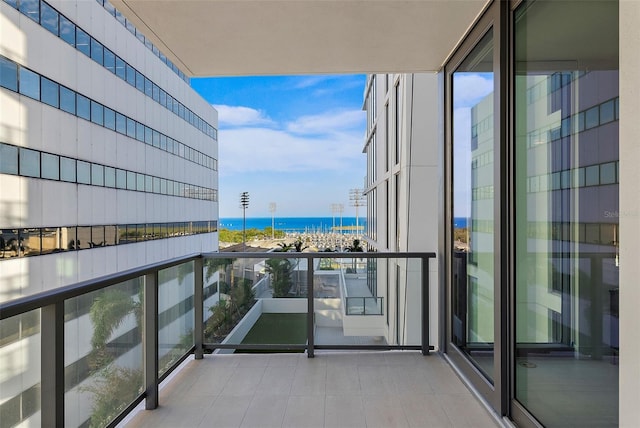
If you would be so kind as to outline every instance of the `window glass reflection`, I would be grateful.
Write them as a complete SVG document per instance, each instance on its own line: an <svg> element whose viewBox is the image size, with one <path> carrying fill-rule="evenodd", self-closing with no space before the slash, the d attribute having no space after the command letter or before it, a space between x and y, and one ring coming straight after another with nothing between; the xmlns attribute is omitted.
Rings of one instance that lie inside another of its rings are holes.
<svg viewBox="0 0 640 428"><path fill-rule="evenodd" d="M36 22L39 22L40 12L39 10L40 4L39 0L19 0L19 9L21 13L28 17Z"/></svg>
<svg viewBox="0 0 640 428"><path fill-rule="evenodd" d="M103 52L104 50L102 44L101 44L96 40L92 38L91 39L91 58L96 62L101 65L103 65Z"/></svg>
<svg viewBox="0 0 640 428"><path fill-rule="evenodd" d="M95 186L103 186L104 184L104 168L102 165L96 164L92 164L91 167L91 184Z"/></svg>
<svg viewBox="0 0 640 428"><path fill-rule="evenodd" d="M40 21L42 26L56 36L58 36L59 32L59 14L45 2L41 2L41 10Z"/></svg>
<svg viewBox="0 0 640 428"><path fill-rule="evenodd" d="M83 249L87 249L91 248L91 233L92 227L77 227L77 235L75 249L79 250Z"/></svg>
<svg viewBox="0 0 640 428"><path fill-rule="evenodd" d="M61 251L63 250L62 238L61 233L61 228L41 228L41 246L42 244L41 254L48 254Z"/></svg>
<svg viewBox="0 0 640 428"><path fill-rule="evenodd" d="M19 76L20 80L20 93L34 99L39 100L40 98L40 79L39 75L25 68L21 67L20 68Z"/></svg>
<svg viewBox="0 0 640 428"><path fill-rule="evenodd" d="M18 147L2 144L0 144L0 173L7 174L18 174Z"/></svg>
<svg viewBox="0 0 640 428"><path fill-rule="evenodd" d="M40 231L39 227L34 229L21 229L19 237L20 248L23 256L31 256L40 255L41 247L41 240Z"/></svg>
<svg viewBox="0 0 640 428"><path fill-rule="evenodd" d="M60 15L59 19L60 33L60 38L62 39L70 45L75 47L75 25L71 21L64 17L65 16Z"/></svg>
<svg viewBox="0 0 640 428"><path fill-rule="evenodd" d="M59 156L47 153L41 153L41 165L42 169L41 173L41 177L47 179L60 180L59 161Z"/></svg>
<svg viewBox="0 0 640 428"><path fill-rule="evenodd" d="M18 68L16 64L11 61L0 56L0 86L8 89L14 91L18 91Z"/></svg>
<svg viewBox="0 0 640 428"><path fill-rule="evenodd" d="M19 155L20 175L30 177L40 177L40 152L32 150L23 148L19 148Z"/></svg>
<svg viewBox="0 0 640 428"><path fill-rule="evenodd" d="M90 36L80 28L76 27L76 48L81 52L90 58Z"/></svg>
<svg viewBox="0 0 640 428"><path fill-rule="evenodd" d="M74 159L64 157L60 157L60 179L63 181L76 182L76 160Z"/></svg>
<svg viewBox="0 0 640 428"><path fill-rule="evenodd" d="M74 115L76 114L76 96L75 92L65 87L61 86L59 87L60 107L64 112L65 111Z"/></svg>
<svg viewBox="0 0 640 428"><path fill-rule="evenodd" d="M107 187L112 187L110 188L116 187L116 169L111 167L104 167L104 185Z"/></svg>
<svg viewBox="0 0 640 428"><path fill-rule="evenodd" d="M77 116L90 121L90 100L86 97L76 93L76 104Z"/></svg>
<svg viewBox="0 0 640 428"><path fill-rule="evenodd" d="M77 182L81 184L91 184L91 164L87 162L83 161L77 160L76 164L77 168Z"/></svg>

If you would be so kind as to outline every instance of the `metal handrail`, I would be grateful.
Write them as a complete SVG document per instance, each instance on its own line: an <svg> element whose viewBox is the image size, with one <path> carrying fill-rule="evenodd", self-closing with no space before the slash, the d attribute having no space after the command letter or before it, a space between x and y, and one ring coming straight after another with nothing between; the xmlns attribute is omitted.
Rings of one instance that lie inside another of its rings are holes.
<svg viewBox="0 0 640 428"><path fill-rule="evenodd" d="M42 400L41 406L42 420L49 421L50 425L63 427L65 423L65 365L64 350L65 300L70 299L136 278L144 277L144 300L143 351L144 391L119 414L108 426L114 426L126 416L136 405L144 400L148 410L158 407L159 383L192 353L196 359L202 359L204 350L227 349L255 349L278 350L287 349L306 350L308 358L313 358L315 349L409 349L420 350L426 356L433 347L429 345L428 311L429 307L429 259L437 257L433 252L381 253L346 253L320 252L314 253L284 252L252 253L218 252L188 255L88 280L0 303L0 321L41 308L41 394L47 396L47 400ZM422 297L421 311L422 333L421 345L315 345L314 340L314 294L313 290L314 274L314 260L323 258L344 259L421 259L422 279L421 283ZM215 344L204 343L203 324L203 269L205 260L222 258L239 259L307 259L307 345L253 345ZM194 262L194 344L166 370L162 376L158 375L159 358L158 353L158 271L190 262Z"/></svg>

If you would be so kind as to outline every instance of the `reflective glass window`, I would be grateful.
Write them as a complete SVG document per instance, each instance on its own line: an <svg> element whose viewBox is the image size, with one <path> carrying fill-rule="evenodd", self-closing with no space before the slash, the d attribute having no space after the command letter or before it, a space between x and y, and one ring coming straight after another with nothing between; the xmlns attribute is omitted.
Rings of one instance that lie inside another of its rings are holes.
<svg viewBox="0 0 640 428"><path fill-rule="evenodd" d="M105 245L109 246L116 245L117 243L117 227L115 226L111 226L107 225L109 226L105 226Z"/></svg>
<svg viewBox="0 0 640 428"><path fill-rule="evenodd" d="M0 56L0 86L8 89L17 92L18 88L18 69L17 64L5 58Z"/></svg>
<svg viewBox="0 0 640 428"><path fill-rule="evenodd" d="M105 231L104 226L92 226L90 248L105 246Z"/></svg>
<svg viewBox="0 0 640 428"><path fill-rule="evenodd" d="M615 100L611 100L600 105L600 124L604 124L615 120Z"/></svg>
<svg viewBox="0 0 640 428"><path fill-rule="evenodd" d="M4 0L5 2L6 3L15 9L18 9L18 5L17 0Z"/></svg>
<svg viewBox="0 0 640 428"><path fill-rule="evenodd" d="M152 137L153 133L152 129L146 126L145 125L145 130L144 141L146 144L151 145L152 143Z"/></svg>
<svg viewBox="0 0 640 428"><path fill-rule="evenodd" d="M111 109L106 107L104 109L104 126L109 129L114 130L115 130L116 124L115 122L116 120L115 112Z"/></svg>
<svg viewBox="0 0 640 428"><path fill-rule="evenodd" d="M104 121L104 109L102 105L92 100L91 101L91 121L99 125L103 125Z"/></svg>
<svg viewBox="0 0 640 428"><path fill-rule="evenodd" d="M28 17L36 22L41 22L39 21L40 13L40 4L39 0L19 0L19 9L21 13Z"/></svg>
<svg viewBox="0 0 640 428"><path fill-rule="evenodd" d="M20 93L34 99L39 100L40 98L40 76L37 74L25 68L20 67L19 72L19 85Z"/></svg>
<svg viewBox="0 0 640 428"><path fill-rule="evenodd" d="M166 150L167 142L168 137L166 135L162 134L161 134L159 142L159 146L162 150Z"/></svg>
<svg viewBox="0 0 640 428"><path fill-rule="evenodd" d="M63 181L72 182L76 182L76 160L74 159L64 157L60 157L60 179Z"/></svg>
<svg viewBox="0 0 640 428"><path fill-rule="evenodd" d="M60 167L59 156L57 155L46 153L41 153L41 177L47 179L60 180Z"/></svg>
<svg viewBox="0 0 640 428"><path fill-rule="evenodd" d="M116 72L115 63L115 55L113 52L106 48L104 48L104 65L110 72L114 73Z"/></svg>
<svg viewBox="0 0 640 428"><path fill-rule="evenodd" d="M132 119L127 117L126 119L127 123L127 130L126 134L128 137L135 138L136 132L136 122Z"/></svg>
<svg viewBox="0 0 640 428"><path fill-rule="evenodd" d="M145 189L145 179L144 174L138 173L136 173L136 190L139 191L144 191Z"/></svg>
<svg viewBox="0 0 640 428"><path fill-rule="evenodd" d="M79 250L84 249L88 249L92 247L90 246L91 240L91 226L82 226L77 228L77 232L76 245L75 249Z"/></svg>
<svg viewBox="0 0 640 428"><path fill-rule="evenodd" d="M76 249L76 245L77 231L76 227L60 227L60 232L61 246L63 251L71 251Z"/></svg>
<svg viewBox="0 0 640 428"><path fill-rule="evenodd" d="M73 91L63 86L59 86L59 94L60 108L65 111L74 115L76 114L76 93Z"/></svg>
<svg viewBox="0 0 640 428"><path fill-rule="evenodd" d="M76 48L81 52L90 58L90 47L91 39L88 34L78 27L76 27Z"/></svg>
<svg viewBox="0 0 640 428"><path fill-rule="evenodd" d="M160 104L166 107L167 97L167 95L165 91L161 89L160 88L159 95L159 100Z"/></svg>
<svg viewBox="0 0 640 428"><path fill-rule="evenodd" d="M76 33L75 28L75 24L74 24L64 16L60 15L59 22L60 38L66 42L70 45L75 47Z"/></svg>
<svg viewBox="0 0 640 428"><path fill-rule="evenodd" d="M156 131L153 131L152 144L155 147L159 147L160 143L160 133Z"/></svg>
<svg viewBox="0 0 640 428"><path fill-rule="evenodd" d="M19 162L20 170L19 174L23 176L34 177L40 177L40 152L24 148L19 148Z"/></svg>
<svg viewBox="0 0 640 428"><path fill-rule="evenodd" d="M585 115L585 125L586 129L590 129L595 127L599 125L599 106L595 106L586 111Z"/></svg>
<svg viewBox="0 0 640 428"><path fill-rule="evenodd" d="M11 174L15 175L18 174L18 149L17 147L4 144L0 144L0 173L7 174Z"/></svg>
<svg viewBox="0 0 640 428"><path fill-rule="evenodd" d="M164 195L168 194L167 193L167 180L163 178L161 178L160 181L160 193Z"/></svg>
<svg viewBox="0 0 640 428"><path fill-rule="evenodd" d="M144 132L145 134L144 127L145 129L144 125L138 122L136 122L136 133L135 138L139 141L144 142Z"/></svg>
<svg viewBox="0 0 640 428"><path fill-rule="evenodd" d="M121 169L116 169L116 187L119 189L126 189L127 187L127 180L126 171Z"/></svg>
<svg viewBox="0 0 640 428"><path fill-rule="evenodd" d="M145 93L148 97L152 97L153 95L153 85L151 81L147 78L145 77L144 81L145 85Z"/></svg>
<svg viewBox="0 0 640 428"><path fill-rule="evenodd" d="M104 184L104 168L102 165L96 164L92 164L91 167L91 184L97 186L103 186Z"/></svg>
<svg viewBox="0 0 640 428"><path fill-rule="evenodd" d="M81 184L91 184L91 164L88 162L77 160L76 164L77 166L77 182Z"/></svg>
<svg viewBox="0 0 640 428"><path fill-rule="evenodd" d="M25 256L33 256L40 255L41 249L41 236L39 228L32 228L28 229L21 229L19 233L19 240L21 248L22 254Z"/></svg>
<svg viewBox="0 0 640 428"><path fill-rule="evenodd" d="M127 133L127 121L125 116L119 113L116 113L116 131L119 133L126 135Z"/></svg>
<svg viewBox="0 0 640 428"><path fill-rule="evenodd" d="M105 166L104 169L104 184L106 187L110 187L112 188L116 187L116 169L112 167Z"/></svg>
<svg viewBox="0 0 640 428"><path fill-rule="evenodd" d="M103 61L104 49L101 43L96 40L93 38L91 38L91 58L96 62L101 65L103 65Z"/></svg>
<svg viewBox="0 0 640 428"><path fill-rule="evenodd" d="M138 71L136 71L136 78L135 85L138 90L142 92L144 92L145 84L144 82L145 80L144 76Z"/></svg>
<svg viewBox="0 0 640 428"><path fill-rule="evenodd" d="M60 107L59 106L59 85L51 80L41 77L41 101L56 108Z"/></svg>
<svg viewBox="0 0 640 428"><path fill-rule="evenodd" d="M90 100L86 97L76 93L76 104L77 116L86 120L90 120Z"/></svg>
<svg viewBox="0 0 640 428"><path fill-rule="evenodd" d="M40 21L42 26L53 34L58 36L59 32L59 14L45 2L41 3L40 17Z"/></svg>
<svg viewBox="0 0 640 428"><path fill-rule="evenodd" d="M136 74L135 69L128 64L126 64L126 80L130 85L135 86L136 80Z"/></svg>
<svg viewBox="0 0 640 428"><path fill-rule="evenodd" d="M159 102L160 98L160 88L155 84L153 84L153 99L157 102Z"/></svg>
<svg viewBox="0 0 640 428"><path fill-rule="evenodd" d="M152 192L153 190L153 181L152 183L153 177L149 175L145 175L145 192Z"/></svg>
<svg viewBox="0 0 640 428"><path fill-rule="evenodd" d="M127 179L127 190L136 190L136 173L131 171L127 171L126 173Z"/></svg>
<svg viewBox="0 0 640 428"><path fill-rule="evenodd" d="M115 72L118 77L124 80L126 80L126 66L125 62L119 57L116 57L115 64Z"/></svg>
<svg viewBox="0 0 640 428"><path fill-rule="evenodd" d="M612 184L616 183L616 162L609 162L611 163L602 164L600 167L600 185Z"/></svg>
<svg viewBox="0 0 640 428"><path fill-rule="evenodd" d="M61 240L61 228L41 228L41 242L42 246L41 250L41 254L48 254L56 252L63 251L64 247Z"/></svg>
<svg viewBox="0 0 640 428"><path fill-rule="evenodd" d="M158 177L153 177L153 192L156 193L160 193L160 178Z"/></svg>

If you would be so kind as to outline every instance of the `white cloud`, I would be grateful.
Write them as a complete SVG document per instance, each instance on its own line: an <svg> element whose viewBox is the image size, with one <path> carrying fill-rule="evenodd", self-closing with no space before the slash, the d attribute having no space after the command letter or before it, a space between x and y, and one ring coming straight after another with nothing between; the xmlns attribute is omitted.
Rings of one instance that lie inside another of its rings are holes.
<svg viewBox="0 0 640 428"><path fill-rule="evenodd" d="M456 73L454 76L453 88L454 86L454 107L469 107L475 105L484 97L493 92L493 73L470 73Z"/></svg>
<svg viewBox="0 0 640 428"><path fill-rule="evenodd" d="M285 131L263 128L244 128L227 130L222 134L219 146L219 170L221 176L239 173L276 172L306 172L310 174L321 171L352 169L354 164L358 164L364 161L365 157L362 153L363 137L361 132L351 132L335 133L329 137L313 138L293 135Z"/></svg>
<svg viewBox="0 0 640 428"><path fill-rule="evenodd" d="M214 105L219 114L219 124L222 126L226 125L229 126L247 126L266 125L273 124L273 121L269 118L261 111L249 107L239 106L218 105Z"/></svg>
<svg viewBox="0 0 640 428"><path fill-rule="evenodd" d="M326 135L358 129L363 130L365 126L366 117L365 112L358 110L348 110L350 111L328 112L317 115L305 116L299 118L294 121L287 124L286 129L290 132L297 134L308 135Z"/></svg>

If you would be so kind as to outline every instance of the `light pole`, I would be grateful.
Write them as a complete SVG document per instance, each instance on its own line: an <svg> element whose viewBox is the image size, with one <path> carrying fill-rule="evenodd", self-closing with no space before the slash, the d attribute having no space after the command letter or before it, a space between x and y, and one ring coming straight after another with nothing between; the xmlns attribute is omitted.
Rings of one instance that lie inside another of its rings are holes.
<svg viewBox="0 0 640 428"><path fill-rule="evenodd" d="M243 252L245 251L246 243L246 209L248 208L249 204L249 193L245 191L241 193L240 198L240 203L243 210Z"/></svg>
<svg viewBox="0 0 640 428"><path fill-rule="evenodd" d="M332 204L331 203L332 217L332 233L335 233L335 214L338 210L338 204L334 204L336 203Z"/></svg>
<svg viewBox="0 0 640 428"><path fill-rule="evenodd" d="M354 206L356 209L356 236L359 231L359 222L358 207L366 205L365 198L364 194L362 189L351 189L349 192L349 198L351 202L351 206Z"/></svg>
<svg viewBox="0 0 640 428"><path fill-rule="evenodd" d="M272 216L272 240L274 240L274 214L276 210L276 204L275 202L271 202L269 205L269 211L271 212Z"/></svg>

